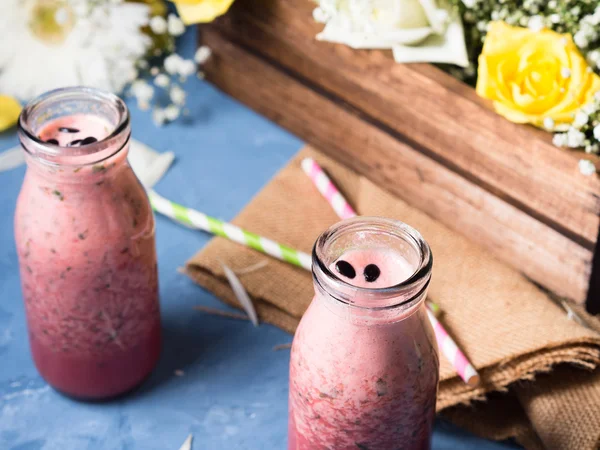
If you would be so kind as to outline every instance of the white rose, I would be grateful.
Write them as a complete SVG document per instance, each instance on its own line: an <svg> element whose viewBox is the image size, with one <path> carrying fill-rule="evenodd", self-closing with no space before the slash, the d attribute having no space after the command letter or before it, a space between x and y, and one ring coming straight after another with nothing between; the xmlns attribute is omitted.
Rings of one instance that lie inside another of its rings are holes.
<svg viewBox="0 0 600 450"><path fill-rule="evenodd" d="M337 0L332 11L332 0L319 0L319 7L328 11L325 28L316 38L320 40L345 44L356 49L392 49L396 62L430 62L455 64L465 67L469 64L466 49L462 24L459 17L453 14L449 8L440 6L436 0Z"/></svg>

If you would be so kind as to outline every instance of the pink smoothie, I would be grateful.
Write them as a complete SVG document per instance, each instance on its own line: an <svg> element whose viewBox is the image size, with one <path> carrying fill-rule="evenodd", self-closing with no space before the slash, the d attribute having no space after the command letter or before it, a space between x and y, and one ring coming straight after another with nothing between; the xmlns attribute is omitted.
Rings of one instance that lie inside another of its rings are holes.
<svg viewBox="0 0 600 450"><path fill-rule="evenodd" d="M398 450L429 449L434 418L439 365L434 335L420 301L401 312L374 312L346 305L317 290L317 294L301 321L294 338L290 367L290 395L289 450ZM393 286L409 278L415 270L399 253L383 248L373 248L362 250L351 250L342 255L329 269L354 287L381 288ZM377 307L358 294L352 303L357 306Z"/></svg>
<svg viewBox="0 0 600 450"><path fill-rule="evenodd" d="M96 164L50 168L28 156L28 169L18 202L15 217L15 232L32 355L39 372L57 390L79 398L100 399L118 395L136 386L149 374L157 361L160 349L160 326L156 256L154 240L154 221L145 192L127 162L127 148ZM41 140L65 147L81 147L106 138L113 128L99 117L88 115L73 115L52 121L37 133Z"/></svg>

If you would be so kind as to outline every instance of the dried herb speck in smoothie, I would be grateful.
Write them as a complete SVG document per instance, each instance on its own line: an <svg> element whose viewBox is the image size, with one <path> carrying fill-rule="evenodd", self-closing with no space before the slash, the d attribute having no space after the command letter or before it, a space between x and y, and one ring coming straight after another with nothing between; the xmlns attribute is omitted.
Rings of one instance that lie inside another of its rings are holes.
<svg viewBox="0 0 600 450"><path fill-rule="evenodd" d="M56 190L55 189L52 193L59 198L60 201L62 201L64 200L64 196L63 195L60 191Z"/></svg>
<svg viewBox="0 0 600 450"><path fill-rule="evenodd" d="M376 383L376 390L378 397L384 396L387 392L388 389L387 384L382 378L379 378Z"/></svg>
<svg viewBox="0 0 600 450"><path fill-rule="evenodd" d="M78 234L78 238L81 240L85 240L87 237L88 230L86 230L83 232Z"/></svg>
<svg viewBox="0 0 600 450"><path fill-rule="evenodd" d="M106 167L102 164L97 164L99 165L94 165L92 168L92 173L97 173L106 171Z"/></svg>

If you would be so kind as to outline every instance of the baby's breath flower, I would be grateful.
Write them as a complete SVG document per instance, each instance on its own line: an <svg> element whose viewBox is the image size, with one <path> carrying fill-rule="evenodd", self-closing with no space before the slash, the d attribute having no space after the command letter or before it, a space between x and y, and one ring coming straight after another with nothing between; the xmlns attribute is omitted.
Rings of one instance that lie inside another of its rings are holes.
<svg viewBox="0 0 600 450"><path fill-rule="evenodd" d="M576 128L580 128L587 124L589 117L584 111L578 111L575 115L573 122L573 126Z"/></svg>
<svg viewBox="0 0 600 450"><path fill-rule="evenodd" d="M185 31L185 26L183 22L179 17L174 14L169 14L167 23L168 33L173 36L178 36L182 35Z"/></svg>
<svg viewBox="0 0 600 450"><path fill-rule="evenodd" d="M544 117L543 125L546 130L551 131L554 129L555 124L554 120L550 117L546 117L545 119Z"/></svg>
<svg viewBox="0 0 600 450"><path fill-rule="evenodd" d="M176 85L170 89L170 93L169 93L171 101L176 105L181 106L185 104L186 96L186 94L184 90L180 87Z"/></svg>
<svg viewBox="0 0 600 450"><path fill-rule="evenodd" d="M589 43L587 35L583 32L582 31L578 31L573 37L573 39L575 43L578 47L583 49L588 47Z"/></svg>
<svg viewBox="0 0 600 450"><path fill-rule="evenodd" d="M553 144L558 147L566 147L567 145L567 134L565 133L555 133L553 137Z"/></svg>
<svg viewBox="0 0 600 450"><path fill-rule="evenodd" d="M154 94L154 88L144 80L137 80L132 83L131 88L131 93L137 98L138 104L141 109L148 109L150 100L151 100Z"/></svg>
<svg viewBox="0 0 600 450"><path fill-rule="evenodd" d="M566 67L562 67L560 72L562 77L565 78L569 78L571 75L571 71L570 69Z"/></svg>
<svg viewBox="0 0 600 450"><path fill-rule="evenodd" d="M175 74L179 73L179 69L180 65L183 60L178 54L174 53L165 58L164 63L164 67L166 71L170 74Z"/></svg>
<svg viewBox="0 0 600 450"><path fill-rule="evenodd" d="M152 67L150 70L150 74L153 76L155 76L159 74L160 70L158 67Z"/></svg>
<svg viewBox="0 0 600 450"><path fill-rule="evenodd" d="M588 103L581 108L581 111L588 115L594 114L597 110L597 106L593 103Z"/></svg>
<svg viewBox="0 0 600 450"><path fill-rule="evenodd" d="M160 87L165 88L170 84L170 78L165 74L159 74L155 77L154 81L154 84Z"/></svg>
<svg viewBox="0 0 600 450"><path fill-rule="evenodd" d="M165 117L168 121L173 121L177 119L180 115L180 109L178 106L174 105L169 105L164 109L164 113Z"/></svg>
<svg viewBox="0 0 600 450"><path fill-rule="evenodd" d="M567 146L571 148L579 148L583 146L585 141L585 134L571 126L567 132Z"/></svg>
<svg viewBox="0 0 600 450"><path fill-rule="evenodd" d="M167 21L161 16L155 16L150 19L149 26L153 33L158 34L164 34L167 30Z"/></svg>
<svg viewBox="0 0 600 450"><path fill-rule="evenodd" d="M158 126L162 126L166 121L166 116L164 110L164 109L156 107L153 111L152 117L154 124Z"/></svg>
<svg viewBox="0 0 600 450"><path fill-rule="evenodd" d="M593 129L593 135L596 140L600 142L600 124L598 125L596 125Z"/></svg>
<svg viewBox="0 0 600 450"><path fill-rule="evenodd" d="M325 12L321 7L318 7L313 10L313 16L314 20L318 23L327 23L327 21L331 18L330 15Z"/></svg>
<svg viewBox="0 0 600 450"><path fill-rule="evenodd" d="M191 60L184 60L182 59L179 64L179 68L178 69L179 75L185 78L192 75L196 72L197 68L195 63Z"/></svg>
<svg viewBox="0 0 600 450"><path fill-rule="evenodd" d="M197 64L201 65L205 63L210 57L212 53L212 52L208 46L202 46L200 47L199 47L195 54L194 59Z"/></svg>
<svg viewBox="0 0 600 450"><path fill-rule="evenodd" d="M534 31L541 31L545 26L543 17L539 16L540 15L537 15L530 17L528 23L528 28Z"/></svg>
<svg viewBox="0 0 600 450"><path fill-rule="evenodd" d="M590 176L596 173L596 168L593 162L589 160L581 159L578 164L580 172L584 175L586 176Z"/></svg>

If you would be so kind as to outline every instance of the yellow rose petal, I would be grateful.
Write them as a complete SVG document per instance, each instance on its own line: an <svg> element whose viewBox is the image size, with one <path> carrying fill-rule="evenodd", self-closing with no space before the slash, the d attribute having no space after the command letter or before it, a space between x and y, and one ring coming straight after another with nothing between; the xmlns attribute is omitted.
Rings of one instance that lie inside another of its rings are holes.
<svg viewBox="0 0 600 450"><path fill-rule="evenodd" d="M4 131L10 128L16 124L21 110L21 106L18 101L13 98L9 96L4 95L0 95L0 131Z"/></svg>
<svg viewBox="0 0 600 450"><path fill-rule="evenodd" d="M178 0L173 3L175 3L180 17L186 25L211 22L217 17L227 12L234 0Z"/></svg>

